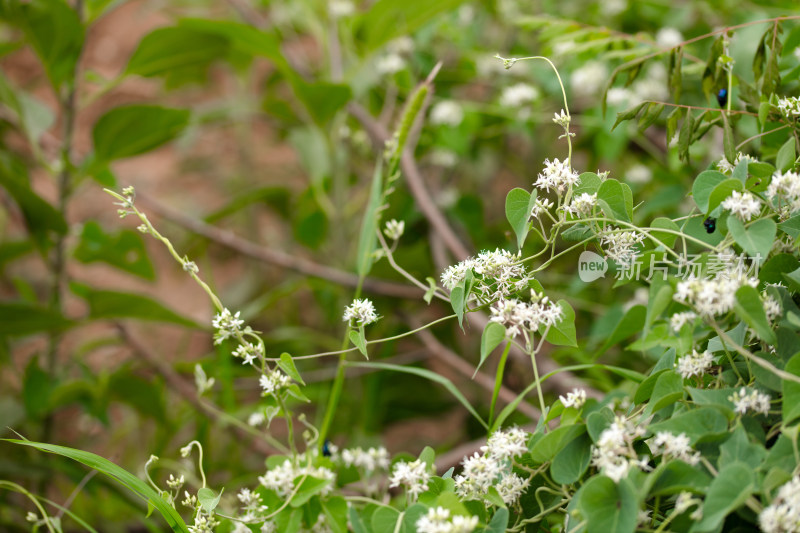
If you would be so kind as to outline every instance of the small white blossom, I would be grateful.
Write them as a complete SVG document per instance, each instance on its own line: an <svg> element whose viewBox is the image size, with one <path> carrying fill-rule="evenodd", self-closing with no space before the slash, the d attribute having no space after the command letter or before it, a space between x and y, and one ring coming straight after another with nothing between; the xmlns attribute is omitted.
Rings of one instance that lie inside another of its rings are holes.
<svg viewBox="0 0 800 533"><path fill-rule="evenodd" d="M553 122L565 128L566 129L569 125L571 121L571 117L566 113L564 109L559 112L554 114Z"/></svg>
<svg viewBox="0 0 800 533"><path fill-rule="evenodd" d="M604 87L608 78L608 72L604 63L597 61L590 61L585 63L571 74L570 79L572 91L577 97L595 97L600 94Z"/></svg>
<svg viewBox="0 0 800 533"><path fill-rule="evenodd" d="M595 206L597 205L597 194L582 193L576 197L571 201L570 205L565 207L565 211L577 217L586 217L591 215Z"/></svg>
<svg viewBox="0 0 800 533"><path fill-rule="evenodd" d="M698 464L700 458L700 454L692 449L690 445L689 438L686 434L682 433L677 436L667 431L661 431L656 434L654 438L650 440L649 447L654 455L662 455L668 459L677 459L692 465Z"/></svg>
<svg viewBox="0 0 800 533"><path fill-rule="evenodd" d="M759 524L763 533L798 533L800 530L800 476L795 475L790 481L781 486L776 497L769 506L762 511L759 516Z"/></svg>
<svg viewBox="0 0 800 533"><path fill-rule="evenodd" d="M346 466L354 466L362 468L370 475L377 470L388 470L390 463L389 454L385 447L371 447L367 450L364 450L360 447L349 449L344 449L341 453L342 460Z"/></svg>
<svg viewBox="0 0 800 533"><path fill-rule="evenodd" d="M780 172L775 172L772 177L766 192L766 196L770 199L776 209L787 208L790 213L800 209L800 174L789 171L784 173Z"/></svg>
<svg viewBox="0 0 800 533"><path fill-rule="evenodd" d="M701 504L702 500L693 497L692 493L684 491L679 494L676 500L674 508L674 514L681 514L688 510L692 506Z"/></svg>
<svg viewBox="0 0 800 533"><path fill-rule="evenodd" d="M355 11L355 7L352 1L348 0L330 0L328 4L329 12L332 18L340 18L352 15Z"/></svg>
<svg viewBox="0 0 800 533"><path fill-rule="evenodd" d="M756 161L754 158L748 155L741 152L738 152L735 159L732 163L727 160L724 156L716 165L718 170L724 174L730 175L739 164L742 160L752 161Z"/></svg>
<svg viewBox="0 0 800 533"><path fill-rule="evenodd" d="M343 317L344 321L349 323L352 325L363 326L371 324L377 321L379 318L375 311L373 303L368 299L355 299L350 305L346 307Z"/></svg>
<svg viewBox="0 0 800 533"><path fill-rule="evenodd" d="M721 203L722 208L730 212L736 216L741 220L745 222L749 221L753 217L758 215L761 209L761 202L754 196L748 192L741 193L734 190L728 198Z"/></svg>
<svg viewBox="0 0 800 533"><path fill-rule="evenodd" d="M461 497L465 499L481 499L488 491L490 487L494 485L495 481L502 469L500 463L493 457L485 455L479 455L476 451L473 456L465 458L463 462L463 472L454 478L456 493Z"/></svg>
<svg viewBox="0 0 800 533"><path fill-rule="evenodd" d="M693 307L701 317L711 317L728 313L734 307L736 290L745 285L756 287L759 283L758 279L749 277L738 268L729 268L718 273L714 279L700 279L692 275L687 279L679 282L673 297L676 301Z"/></svg>
<svg viewBox="0 0 800 533"><path fill-rule="evenodd" d="M692 323L697 317L697 314L691 311L686 311L684 312L679 312L672 315L670 319L670 327L675 333L679 333L683 326L688 323Z"/></svg>
<svg viewBox="0 0 800 533"><path fill-rule="evenodd" d="M182 474L179 478L175 478L171 473L166 482L167 486L171 489L175 490L179 490L185 482L184 476Z"/></svg>
<svg viewBox="0 0 800 533"><path fill-rule="evenodd" d="M534 87L525 83L517 83L517 84L504 88L499 101L501 106L512 108L518 108L539 98L539 91Z"/></svg>
<svg viewBox="0 0 800 533"><path fill-rule="evenodd" d="M390 53L379 58L375 66L377 72L382 75L392 75L406 68L405 60L397 53Z"/></svg>
<svg viewBox="0 0 800 533"><path fill-rule="evenodd" d="M447 268L441 276L441 282L450 291L463 280L470 270L476 275L475 289L483 298L494 299L503 298L528 287L528 283L532 279L527 272L525 265L520 261L521 257L519 254L513 254L505 250L497 249L493 251L483 251L477 257L468 259Z"/></svg>
<svg viewBox="0 0 800 533"><path fill-rule="evenodd" d="M656 35L656 43L663 48L672 48L680 45L684 40L683 35L677 29L670 27L666 27L659 29Z"/></svg>
<svg viewBox="0 0 800 533"><path fill-rule="evenodd" d="M515 473L503 474L496 488L505 503L510 506L515 504L519 499L522 494L526 491L529 485L529 480L522 478Z"/></svg>
<svg viewBox="0 0 800 533"><path fill-rule="evenodd" d="M257 345L249 342L244 344L240 344L233 353L233 357L238 357L243 359L243 364L247 365L251 365L258 359L262 358L264 355L260 344Z"/></svg>
<svg viewBox="0 0 800 533"><path fill-rule="evenodd" d="M639 232L631 231L618 231L618 229L613 227L601 235L600 240L604 250L609 257L621 265L628 265L632 263L636 257L637 253L637 245L644 241L645 236Z"/></svg>
<svg viewBox="0 0 800 533"><path fill-rule="evenodd" d="M675 364L678 374L685 379L695 376L702 376L713 364L713 356L709 351L698 352L694 349L691 354L680 357Z"/></svg>
<svg viewBox="0 0 800 533"><path fill-rule="evenodd" d="M563 311L557 303L551 301L546 297L539 297L529 303L513 299L500 299L490 307L491 315L490 321L498 323L506 327L506 336L513 337L523 333L530 334L537 332L540 326L552 327L563 318Z"/></svg>
<svg viewBox="0 0 800 533"><path fill-rule="evenodd" d="M652 172L650 168L645 165L639 164L635 164L628 169L626 173L626 178L629 182L638 184L649 183L652 179Z"/></svg>
<svg viewBox="0 0 800 533"><path fill-rule="evenodd" d="M646 429L642 426L638 425L636 420L629 420L621 416L616 416L614 422L601 433L596 444L592 446L592 464L596 467L605 475L617 483L626 476L631 468L648 469L646 459L640 459L633 448L633 442L645 435Z"/></svg>
<svg viewBox="0 0 800 533"><path fill-rule="evenodd" d="M467 517L459 515L455 516L450 519L450 511L442 507L438 507L429 509L427 514L418 519L415 525L417 533L470 533L478 526L478 517L474 516Z"/></svg>
<svg viewBox="0 0 800 533"><path fill-rule="evenodd" d="M744 415L747 411L751 411L767 415L769 411L771 398L768 394L762 393L755 389L749 390L743 386L740 390L735 391L732 395L728 397L728 400L734 403L734 411L738 414Z"/></svg>
<svg viewBox="0 0 800 533"><path fill-rule="evenodd" d="M537 198L534 205L531 210L530 217L535 219L538 218L541 213L545 211L549 211L554 205L552 201L546 198L543 199Z"/></svg>
<svg viewBox="0 0 800 533"><path fill-rule="evenodd" d="M576 185L579 181L579 174L571 168L567 160L561 161L555 158L552 162L547 158L544 163L545 167L534 184L537 188L548 191L552 190L561 195L571 186Z"/></svg>
<svg viewBox="0 0 800 533"><path fill-rule="evenodd" d="M328 482L320 493L325 496L332 491L335 484L336 474L326 467L314 467L309 464L302 464L306 459L303 453L297 459L300 464L296 466L291 460L287 459L280 465L268 470L265 475L258 477L259 483L266 488L274 491L281 497L286 497L294 491L295 487L294 483L296 478L303 476L308 476Z"/></svg>
<svg viewBox="0 0 800 533"><path fill-rule="evenodd" d="M631 100L632 96L631 91L625 88L619 87L615 87L608 90L606 97L606 101L609 106L621 106L625 104Z"/></svg>
<svg viewBox="0 0 800 533"><path fill-rule="evenodd" d="M777 106L781 113L787 117L800 116L800 98L796 97L785 97L778 100Z"/></svg>
<svg viewBox="0 0 800 533"><path fill-rule="evenodd" d="M505 430L494 432L489 438L486 445L481 447L480 450L490 457L500 460L515 458L527 452L528 451L526 443L530 435L523 430L517 427L513 427Z"/></svg>
<svg viewBox="0 0 800 533"><path fill-rule="evenodd" d="M580 409L586 401L586 391L583 389L574 388L573 391L567 393L566 397L560 395L559 398L565 408L574 407L572 408Z"/></svg>
<svg viewBox="0 0 800 533"><path fill-rule="evenodd" d="M449 100L439 102L431 108L430 117L431 124L436 125L458 126L463 121L464 115L463 108L457 102Z"/></svg>
<svg viewBox="0 0 800 533"><path fill-rule="evenodd" d="M405 225L404 221L399 221L392 219L386 222L385 227L383 231L386 237L392 240L397 240L403 235L404 231Z"/></svg>
<svg viewBox="0 0 800 533"><path fill-rule="evenodd" d="M276 368L266 374L262 374L259 379L259 383L262 389L262 395L265 396L276 393L288 387L291 383L291 378L285 374L280 370Z"/></svg>
<svg viewBox="0 0 800 533"><path fill-rule="evenodd" d="M394 465L389 486L391 488L404 485L408 494L409 494L414 502L420 494L428 489L428 482L430 479L427 464L419 459L416 460L411 462L401 461Z"/></svg>
<svg viewBox="0 0 800 533"><path fill-rule="evenodd" d="M767 294L766 292L762 292L763 303L763 307L768 320L771 322L773 321L781 315L782 311L781 305L779 301L772 296Z"/></svg>
<svg viewBox="0 0 800 533"><path fill-rule="evenodd" d="M266 417L262 411L257 411L250 414L247 422L249 426L256 427L262 425L266 421Z"/></svg>
<svg viewBox="0 0 800 533"><path fill-rule="evenodd" d="M244 321L240 318L240 311L233 314L226 307L222 312L218 313L212 321L212 325L217 331L214 337L214 344L218 345L228 338L235 337L242 332L242 328Z"/></svg>

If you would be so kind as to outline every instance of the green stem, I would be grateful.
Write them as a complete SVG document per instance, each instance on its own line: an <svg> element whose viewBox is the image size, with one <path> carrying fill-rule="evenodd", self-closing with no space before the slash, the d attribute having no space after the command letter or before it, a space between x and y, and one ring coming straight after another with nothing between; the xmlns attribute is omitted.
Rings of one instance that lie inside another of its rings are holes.
<svg viewBox="0 0 800 533"><path fill-rule="evenodd" d="M501 356L497 369L494 389L491 402L489 420L489 425L491 428L494 418L494 414L497 400L502 384L505 366L511 346L511 342L508 342Z"/></svg>

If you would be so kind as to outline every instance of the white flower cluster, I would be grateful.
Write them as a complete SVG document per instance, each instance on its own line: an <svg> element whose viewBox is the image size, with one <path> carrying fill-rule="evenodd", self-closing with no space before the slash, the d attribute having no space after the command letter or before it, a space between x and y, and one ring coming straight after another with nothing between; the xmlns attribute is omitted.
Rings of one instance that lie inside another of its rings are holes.
<svg viewBox="0 0 800 533"><path fill-rule="evenodd" d="M390 457L386 448L382 447L371 447L367 450L364 450L360 447L342 450L341 454L341 458L346 467L353 466L364 469L368 475L379 469L382 470L388 470L390 463Z"/></svg>
<svg viewBox="0 0 800 533"><path fill-rule="evenodd" d="M242 328L244 321L240 318L240 311L233 314L226 308L221 312L216 315L212 321L212 326L217 330L214 336L214 344L218 345L229 338L235 338L247 331Z"/></svg>
<svg viewBox="0 0 800 533"><path fill-rule="evenodd" d="M262 504L261 496L257 493L246 488L242 488L237 495L242 507L243 514L239 518L245 521L253 521L261 517L268 509L268 507Z"/></svg>
<svg viewBox="0 0 800 533"><path fill-rule="evenodd" d="M749 277L733 268L719 273L717 277L712 279L701 279L691 276L687 279L678 283L674 297L676 301L693 307L700 316L709 317L727 313L732 309L735 303L735 293L741 287L747 284L755 288L758 284L758 279Z"/></svg>
<svg viewBox="0 0 800 533"><path fill-rule="evenodd" d="M729 162L725 156L718 162L716 166L718 171L724 174L729 175L731 174L742 160L746 160L750 162L756 162L757 160L749 155L738 152L733 162Z"/></svg>
<svg viewBox="0 0 800 533"><path fill-rule="evenodd" d="M428 489L428 482L430 479L430 475L427 464L418 458L417 460L410 462L400 461L394 465L389 486L391 488L402 485L406 488L406 492L410 495L414 502L420 494Z"/></svg>
<svg viewBox="0 0 800 533"><path fill-rule="evenodd" d="M233 353L233 357L239 357L243 359L242 363L246 365L252 365L256 360L260 360L264 355L262 348L260 344L257 345L252 343L247 342L244 344L240 344Z"/></svg>
<svg viewBox="0 0 800 533"><path fill-rule="evenodd" d="M620 265L629 265L635 260L637 253L637 245L644 241L645 236L639 232L631 231L620 231L616 228L610 228L607 232L602 234L600 238L601 245L608 256Z"/></svg>
<svg viewBox="0 0 800 533"><path fill-rule="evenodd" d="M663 48L673 48L680 45L683 42L684 38L680 31L672 27L665 27L658 30L655 37L656 43Z"/></svg>
<svg viewBox="0 0 800 533"><path fill-rule="evenodd" d="M646 457L639 458L633 447L634 441L645 435L646 429L633 420L629 420L622 416L616 416L614 422L601 433L596 444L592 446L592 456L591 463L605 475L617 483L625 477L631 468L649 469Z"/></svg>
<svg viewBox="0 0 800 533"><path fill-rule="evenodd" d="M384 235L388 238L395 241L399 239L404 233L405 225L404 221L399 221L392 219L386 222L385 227L383 231Z"/></svg>
<svg viewBox="0 0 800 533"><path fill-rule="evenodd" d="M586 401L586 391L583 389L574 388L573 391L567 393L566 397L560 394L559 399L565 408L574 407L572 408L580 409Z"/></svg>
<svg viewBox="0 0 800 533"><path fill-rule="evenodd" d="M590 61L585 63L579 68L572 72L570 79L572 92L577 96L588 97L595 97L602 91L608 76L608 72L605 64L599 61Z"/></svg>
<svg viewBox="0 0 800 533"><path fill-rule="evenodd" d="M555 158L552 162L547 158L544 163L545 167L539 175L537 180L533 185L540 189L549 191L553 190L559 195L563 194L571 186L576 185L579 181L579 174L572 168L567 160L561 161Z"/></svg>
<svg viewBox="0 0 800 533"><path fill-rule="evenodd" d="M779 172L774 173L766 192L766 195L777 209L785 205L791 212L800 209L800 174L790 171L785 173Z"/></svg>
<svg viewBox="0 0 800 533"><path fill-rule="evenodd" d="M713 357L711 353L707 351L699 352L693 349L692 354L687 354L679 358L675 364L678 374L685 379L695 376L702 376L713 364Z"/></svg>
<svg viewBox="0 0 800 533"><path fill-rule="evenodd" d="M786 97L778 100L777 106L781 113L788 117L795 116L800 116L800 98L796 97Z"/></svg>
<svg viewBox="0 0 800 533"><path fill-rule="evenodd" d="M690 446L689 437L684 433L676 435L666 431L658 432L648 443L652 453L655 455L661 455L666 459L677 459L691 465L696 465L700 460L700 454Z"/></svg>
<svg viewBox="0 0 800 533"><path fill-rule="evenodd" d="M298 477L307 476L328 482L326 486L322 489L321 494L326 495L332 491L335 484L336 474L326 467L314 467L308 462L302 453L297 459L300 462L307 462L303 465L297 464L287 459L280 465L268 470L265 475L258 477L259 483L269 490L273 490L281 497L286 497L295 490L295 481Z"/></svg>
<svg viewBox="0 0 800 533"><path fill-rule="evenodd" d="M571 116L566 113L564 109L559 112L554 114L553 122L561 126L566 129L569 125L571 121Z"/></svg>
<svg viewBox="0 0 800 533"><path fill-rule="evenodd" d="M767 415L769 411L771 398L768 394L762 393L755 389L749 390L743 386L740 390L735 391L732 395L728 397L728 400L734 403L734 411L738 414L744 415L746 412L751 411Z"/></svg>
<svg viewBox="0 0 800 533"><path fill-rule="evenodd" d="M537 332L540 326L552 327L563 318L563 311L557 303L550 301L548 297L532 293L532 299L530 303L512 299L500 299L491 306L491 316L490 321L503 325L506 329L506 335L512 338L524 333L527 337L528 333Z"/></svg>
<svg viewBox="0 0 800 533"><path fill-rule="evenodd" d="M769 506L762 511L759 516L759 524L763 533L795 533L800 532L800 475L796 475L788 482L781 486L776 497Z"/></svg>
<svg viewBox="0 0 800 533"><path fill-rule="evenodd" d="M534 87L528 84L522 83L517 83L517 84L504 88L499 100L500 105L504 107L515 108L522 106L539 98L539 91Z"/></svg>
<svg viewBox="0 0 800 533"><path fill-rule="evenodd" d="M748 221L752 218L760 213L761 209L761 201L748 192L741 193L734 190L728 198L721 203L722 208L730 212L744 222Z"/></svg>
<svg viewBox="0 0 800 533"><path fill-rule="evenodd" d="M590 216L594 208L597 204L597 194L582 193L573 199L570 204L564 208L565 211L577 217L583 217Z"/></svg>
<svg viewBox="0 0 800 533"><path fill-rule="evenodd" d="M201 512L198 512L195 517L193 525L187 526L190 533L214 533L216 527L220 525L220 522L216 520L213 515L207 515Z"/></svg>
<svg viewBox="0 0 800 533"><path fill-rule="evenodd" d="M432 125L437 125L458 126L462 121L464 117L464 111L459 103L449 100L439 102L432 107L430 114L430 121Z"/></svg>
<svg viewBox="0 0 800 533"><path fill-rule="evenodd" d="M482 455L476 452L472 457L465 457L462 463L463 471L454 478L455 482L456 493L462 498L480 500L484 498L490 487L494 486L507 505L513 505L527 489L529 485L529 480L524 479L513 472L513 458L520 456L528 451L526 444L529 436L526 432L518 428L511 428L504 431L497 431L489 438L486 445L481 447Z"/></svg>
<svg viewBox="0 0 800 533"><path fill-rule="evenodd" d="M457 515L450 518L450 511L442 507L438 507L429 509L427 514L418 519L416 523L416 529L417 533L470 533L477 527L478 521L478 517L474 516L467 517L461 515Z"/></svg>
<svg viewBox="0 0 800 533"><path fill-rule="evenodd" d="M374 305L370 300L365 298L366 299L354 299L350 306L346 306L342 320L356 326L364 326L378 321L379 318L375 311Z"/></svg>
<svg viewBox="0 0 800 533"><path fill-rule="evenodd" d="M782 312L782 308L780 302L775 298L764 291L762 294L762 302L764 310L768 320L771 322L780 316Z"/></svg>
<svg viewBox="0 0 800 533"><path fill-rule="evenodd" d="M531 210L530 217L535 219L538 218L541 213L545 211L549 211L554 205L552 201L548 199L543 199L537 198L534 205Z"/></svg>
<svg viewBox="0 0 800 533"><path fill-rule="evenodd" d="M692 323L697 317L697 314L691 311L685 311L673 314L670 319L670 327L674 332L679 333L683 326L688 323Z"/></svg>
<svg viewBox="0 0 800 533"><path fill-rule="evenodd" d="M690 519L697 521L702 519L702 500L698 498L693 497L692 493L684 491L680 493L676 499L673 512L677 515L684 513L692 506L697 505L697 509L690 514Z"/></svg>
<svg viewBox="0 0 800 533"><path fill-rule="evenodd" d="M447 268L441 276L441 282L450 291L462 281L470 270L477 275L475 287L482 297L486 298L495 299L506 297L516 292L527 288L531 279L525 267L520 261L520 255L511 253L505 250L497 249L493 251L483 251L475 258L470 258Z"/></svg>
<svg viewBox="0 0 800 533"><path fill-rule="evenodd" d="M291 383L291 378L278 369L276 368L260 376L259 383L262 389L262 396L266 396L271 394L275 394L280 391L288 387Z"/></svg>

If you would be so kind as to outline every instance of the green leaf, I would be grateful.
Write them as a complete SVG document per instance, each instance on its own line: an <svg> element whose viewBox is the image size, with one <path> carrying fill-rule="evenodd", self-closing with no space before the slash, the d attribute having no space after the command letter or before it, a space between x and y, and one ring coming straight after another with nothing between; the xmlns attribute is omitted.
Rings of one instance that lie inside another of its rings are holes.
<svg viewBox="0 0 800 533"><path fill-rule="evenodd" d="M603 181L595 172L585 172L580 175L578 185L573 190L573 198L583 193L592 194L596 194L603 182Z"/></svg>
<svg viewBox="0 0 800 533"><path fill-rule="evenodd" d="M64 0L33 0L29 2L18 1L5 3L0 9L0 18L10 21L22 29L42 63L53 86L59 88L69 83L74 74L80 55L84 40L84 29L76 12Z"/></svg>
<svg viewBox="0 0 800 533"><path fill-rule="evenodd" d="M9 442L34 448L66 457L81 463L93 469L110 477L147 502L160 512L172 530L177 533L189 533L189 530L176 510L170 505L155 491L148 485L132 474L106 459L92 453L56 445L13 439L3 439Z"/></svg>
<svg viewBox="0 0 800 533"><path fill-rule="evenodd" d="M658 217L651 222L650 227L654 228L670 230L676 232L680 232L680 227L670 219L665 217ZM672 247L679 236L673 233L661 232L653 230L649 234L662 242L668 247Z"/></svg>
<svg viewBox="0 0 800 533"><path fill-rule="evenodd" d="M745 464L736 462L728 465L720 471L709 487L703 505L703 515L701 520L693 525L689 532L696 533L701 533L717 531L728 514L742 505L753 491L754 485L753 473Z"/></svg>
<svg viewBox="0 0 800 533"><path fill-rule="evenodd" d="M712 191L721 183L729 179L728 177L720 172L711 170L707 170L699 174L695 180L692 187L692 196L699 210L703 213L708 213L709 209L709 202Z"/></svg>
<svg viewBox="0 0 800 533"><path fill-rule="evenodd" d="M383 196L383 185L382 158L378 158L373 175L370 191L369 201L364 212L364 216L362 220L361 227L357 250L357 272L360 277L366 276L371 269L373 262L373 254L377 245L377 239L376 232L378 231L379 217L379 210Z"/></svg>
<svg viewBox="0 0 800 533"><path fill-rule="evenodd" d="M765 261L774 242L777 229L775 222L771 219L767 218L758 220L746 228L742 222L736 217L728 217L727 221L730 234L736 242L747 254L763 263Z"/></svg>
<svg viewBox="0 0 800 533"><path fill-rule="evenodd" d="M575 323L575 314L574 310L567 300L562 299L557 302L563 313L563 317L555 324L548 329L545 338L550 344L562 346L568 346L577 347L577 341ZM538 332L543 333L546 328L541 325Z"/></svg>
<svg viewBox="0 0 800 533"><path fill-rule="evenodd" d="M550 472L553 479L556 483L568 485L577 482L584 474L588 468L591 457L591 438L586 433L574 439L561 449L554 458L550 467Z"/></svg>
<svg viewBox="0 0 800 533"><path fill-rule="evenodd" d="M791 425L800 415L800 385L796 382L784 379L783 382L782 407L782 417L784 425ZM787 372L800 377L800 353L793 356L787 363L784 369Z"/></svg>
<svg viewBox="0 0 800 533"><path fill-rule="evenodd" d="M617 113L616 119L611 131L612 131L622 122L634 119L643 108L648 105L648 102L643 102L632 107L622 112Z"/></svg>
<svg viewBox="0 0 800 533"><path fill-rule="evenodd" d="M123 230L115 234L105 233L100 225L94 221L89 221L84 225L78 245L73 253L76 259L82 263L103 262L113 266L119 269L146 279L151 280L155 278L155 272L147 254L144 242L140 234L130 230Z"/></svg>
<svg viewBox="0 0 800 533"><path fill-rule="evenodd" d="M289 76L289 80L297 97L303 104L314 122L320 126L327 126L336 115L352 97L352 92L349 86L343 84L320 81L313 83L306 82L302 77L293 74Z"/></svg>
<svg viewBox="0 0 800 533"><path fill-rule="evenodd" d="M426 0L406 0L402 2L397 2L393 0L380 0L372 4L368 12L363 15L358 22L357 27L365 51L371 51L400 36L412 35L417 29L441 13L452 10L459 6L465 0L441 0L437 2L430 2Z"/></svg>
<svg viewBox="0 0 800 533"><path fill-rule="evenodd" d="M649 494L651 496L669 494L676 494L683 491L705 492L705 488L711 483L711 477L703 471L679 460L672 460L674 461L662 462L653 474L655 478Z"/></svg>
<svg viewBox="0 0 800 533"><path fill-rule="evenodd" d="M206 488L200 488L197 493L197 498L204 510L210 513L214 511L218 505L223 491L221 491L217 496L212 489Z"/></svg>
<svg viewBox="0 0 800 533"><path fill-rule="evenodd" d="M748 285L744 285L736 291L736 301L734 308L736 314L750 326L760 338L770 344L775 344L775 335L768 320L758 291L754 288Z"/></svg>
<svg viewBox="0 0 800 533"><path fill-rule="evenodd" d="M325 515L327 524L333 531L333 533L348 533L347 522L348 506L347 501L342 497L341 496L330 497L321 502L324 515Z"/></svg>
<svg viewBox="0 0 800 533"><path fill-rule="evenodd" d="M356 346L361 353L368 359L368 357L366 345L366 341L364 333L363 328L352 330L349 333L349 337L354 346Z"/></svg>
<svg viewBox="0 0 800 533"><path fill-rule="evenodd" d="M684 432L689 438L692 445L701 439L722 433L727 430L727 421L724 415L717 410L711 407L703 407L681 413L663 421L650 425L648 429L654 433L661 431L668 431L676 435Z"/></svg>
<svg viewBox="0 0 800 533"><path fill-rule="evenodd" d="M581 488L576 495L578 508L587 524L587 533L631 533L635 532L638 507L638 502L635 490L627 479L623 479L618 484L605 476L599 475L589 479Z"/></svg>
<svg viewBox="0 0 800 533"><path fill-rule="evenodd" d="M735 416L733 403L728 399L737 389L732 388L712 389L703 389L687 387L687 391L696 405L713 407L719 410L731 421Z"/></svg>
<svg viewBox="0 0 800 533"><path fill-rule="evenodd" d="M130 59L124 73L147 77L162 76L181 70L189 68L207 68L213 61L224 58L228 54L229 48L229 40L224 37L192 28L181 26L158 28L146 35L139 42L137 48Z"/></svg>
<svg viewBox="0 0 800 533"><path fill-rule="evenodd" d="M331 482L330 480L317 478L310 476L306 476L297 488L290 501L290 506L296 508L302 506L314 496L323 491Z"/></svg>
<svg viewBox="0 0 800 533"><path fill-rule="evenodd" d="M483 533L504 533L508 527L509 513L508 509L505 507L499 507L483 531Z"/></svg>
<svg viewBox="0 0 800 533"><path fill-rule="evenodd" d="M191 113L187 110L148 105L127 105L113 108L102 116L94 126L92 133L96 160L102 163L117 159L135 156L154 149L176 138L188 125Z"/></svg>
<svg viewBox="0 0 800 533"><path fill-rule="evenodd" d="M295 381L303 385L306 385L302 378L295 365L294 361L292 357L289 353L284 352L280 355L280 359L276 364L282 369L284 373Z"/></svg>
<svg viewBox="0 0 800 533"><path fill-rule="evenodd" d="M50 409L50 400L56 384L53 378L39 366L38 357L33 357L26 367L23 381L22 396L26 412L29 418L34 419L38 419L48 413Z"/></svg>
<svg viewBox="0 0 800 533"><path fill-rule="evenodd" d="M651 284L649 295L645 320L643 338L649 330L651 325L668 306L672 302L673 290L672 286L667 282L658 282L657 277Z"/></svg>
<svg viewBox="0 0 800 533"><path fill-rule="evenodd" d="M785 221L778 224L778 228L785 233L794 239L797 239L800 234L800 215L794 215Z"/></svg>
<svg viewBox="0 0 800 533"><path fill-rule="evenodd" d="M469 402L450 380L436 373L423 368L409 367L385 363L369 362L358 362L354 363L347 363L348 366L366 368L387 370L415 375L429 380L444 386L481 424L484 428L489 429L488 425L472 406Z"/></svg>
<svg viewBox="0 0 800 533"><path fill-rule="evenodd" d="M790 137L782 146L779 150L776 157L776 165L777 170L784 172L793 168L796 159L795 146L795 137Z"/></svg>
<svg viewBox="0 0 800 533"><path fill-rule="evenodd" d="M38 248L44 248L52 234L63 235L67 233L67 224L62 214L54 207L33 191L28 180L24 166L17 161L0 159L0 183L8 192L17 204L22 212L27 228L33 236Z"/></svg>
<svg viewBox="0 0 800 533"><path fill-rule="evenodd" d="M720 455L718 459L718 468L723 469L727 465L738 461L746 465L755 471L760 465L766 456L766 450L763 445L750 442L743 426L739 422L736 426L730 437L720 446Z"/></svg>
<svg viewBox="0 0 800 533"><path fill-rule="evenodd" d="M532 193L520 188L514 188L506 195L505 210L506 217L516 236L518 246L521 250L529 229L529 222L531 211L537 195L536 189Z"/></svg>
<svg viewBox="0 0 800 533"><path fill-rule="evenodd" d="M70 287L73 292L86 300L90 308L88 319L107 319L128 318L152 321L167 322L194 328L200 327L197 323L184 317L165 307L156 301L142 295L113 291L100 290L76 283L71 283Z"/></svg>
<svg viewBox="0 0 800 533"><path fill-rule="evenodd" d="M459 325L463 328L463 318L467 305L467 299L472 289L474 281L472 270L469 270L464 277L451 291L450 297L451 305L459 321Z"/></svg>
<svg viewBox="0 0 800 533"><path fill-rule="evenodd" d="M657 120L660 116L666 105L660 103L650 102L645 112L639 120L638 127L639 132L643 132Z"/></svg>
<svg viewBox="0 0 800 533"><path fill-rule="evenodd" d="M710 195L708 203L708 208L707 212L710 213L715 209L726 199L731 195L732 191L743 191L744 187L743 183L739 180L734 178L729 178L715 186Z"/></svg>
<svg viewBox="0 0 800 533"><path fill-rule="evenodd" d="M73 322L67 319L55 311L24 302L0 302L0 336L23 336L45 331L52 332L63 330L71 326Z"/></svg>
<svg viewBox="0 0 800 533"><path fill-rule="evenodd" d="M640 305L636 305L629 309L616 325L600 349L596 352L598 356L606 351L610 347L619 342L642 330L645 322L646 314L646 309Z"/></svg>
<svg viewBox="0 0 800 533"><path fill-rule="evenodd" d="M401 518L401 513L393 508L381 506L373 513L371 521L371 528L374 533L395 533L398 522Z"/></svg>
<svg viewBox="0 0 800 533"><path fill-rule="evenodd" d="M684 393L683 386L683 382L680 376L676 372L666 371L659 375L654 387L649 403L645 412L645 416L658 411L663 408L676 402L683 397Z"/></svg>
<svg viewBox="0 0 800 533"><path fill-rule="evenodd" d="M612 219L621 221L630 222L631 218L629 214L624 190L622 184L618 181L614 179L606 179L599 188L597 193L598 203L602 208L606 216Z"/></svg>
<svg viewBox="0 0 800 533"><path fill-rule="evenodd" d="M575 424L567 426L561 426L546 434L536 442L530 452L533 460L539 463L544 463L552 460L564 447L567 444L586 431L586 424Z"/></svg>
<svg viewBox="0 0 800 533"><path fill-rule="evenodd" d="M480 361L476 368L475 372L477 373L477 371L492 351L504 341L505 337L505 327L496 322L488 322L481 336L480 355Z"/></svg>

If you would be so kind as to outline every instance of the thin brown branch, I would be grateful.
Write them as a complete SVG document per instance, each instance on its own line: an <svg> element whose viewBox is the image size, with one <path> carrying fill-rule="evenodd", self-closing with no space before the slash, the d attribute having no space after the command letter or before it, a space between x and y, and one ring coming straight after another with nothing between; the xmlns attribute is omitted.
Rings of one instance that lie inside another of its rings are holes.
<svg viewBox="0 0 800 533"><path fill-rule="evenodd" d="M180 396L197 411L209 416L222 425L230 425L235 419L226 415L209 401L201 399L197 394L196 388L178 373L158 354L153 351L134 334L128 326L117 322L116 326L122 337L141 359L163 377L167 384L169 389ZM253 451L263 454L270 455L281 452L266 441L267 437L244 423L232 425L233 430L244 440L248 440Z"/></svg>
<svg viewBox="0 0 800 533"><path fill-rule="evenodd" d="M442 239L445 245L455 258L460 261L466 259L471 254L457 236L431 197L427 190L412 153L407 145L400 159L400 166L410 191L420 210ZM377 152L382 152L391 136L388 130L370 115L368 111L355 102L350 102L347 108L351 115L359 121L370 138Z"/></svg>
<svg viewBox="0 0 800 533"><path fill-rule="evenodd" d="M354 288L358 286L358 276L302 258L293 256L284 252L261 246L241 238L229 231L220 229L188 216L177 210L160 203L146 195L137 193L137 199L143 202L149 210L163 218L221 245L231 249L243 255L306 275L323 279L345 286ZM419 299L425 291L408 285L371 278L365 278L362 288L367 292L407 299Z"/></svg>

